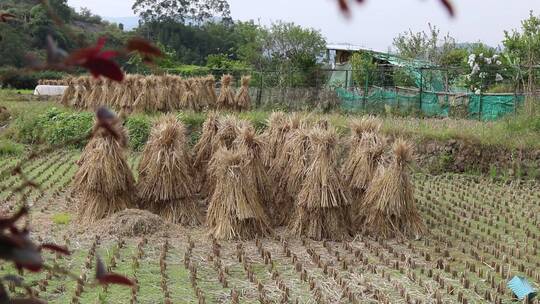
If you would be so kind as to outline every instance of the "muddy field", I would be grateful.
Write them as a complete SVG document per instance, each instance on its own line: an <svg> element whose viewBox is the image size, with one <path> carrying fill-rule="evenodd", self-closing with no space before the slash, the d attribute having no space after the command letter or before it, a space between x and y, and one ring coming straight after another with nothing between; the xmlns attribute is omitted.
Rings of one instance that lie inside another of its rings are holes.
<svg viewBox="0 0 540 304"><path fill-rule="evenodd" d="M80 283L46 273L28 276L33 290L52 303L395 303L512 303L512 296L505 283L513 275L524 275L534 282L540 282L539 226L540 192L537 183L498 183L485 178L457 175L430 176L418 174L414 176L417 202L430 233L421 239L408 241L385 241L359 236L344 242L320 242L289 237L283 229L277 229L273 237L243 242L216 241L207 237L204 227L188 228L167 224L146 213L128 210L114 219L106 219L88 227L77 224L75 202L70 192L70 180L76 169L77 152L58 151L25 163L23 173L41 184L41 189L29 188L22 194L7 191L21 183L20 177L10 175L10 168L17 162L15 158L0 158L2 214L14 211L23 199L29 202L32 209L31 224L35 236L43 240L67 245L73 252L70 257L50 256L52 262L62 266L81 277ZM89 286L96 254L100 255L111 270L136 278L139 287L132 289L114 286L107 289ZM3 264L0 271L3 275L15 272L10 265ZM128 162L135 169L140 155L132 155Z"/></svg>

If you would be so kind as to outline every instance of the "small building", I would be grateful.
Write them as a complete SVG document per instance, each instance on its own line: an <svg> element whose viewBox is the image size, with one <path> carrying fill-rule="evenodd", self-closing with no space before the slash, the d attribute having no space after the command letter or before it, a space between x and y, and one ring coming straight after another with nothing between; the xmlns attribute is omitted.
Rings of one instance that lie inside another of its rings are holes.
<svg viewBox="0 0 540 304"><path fill-rule="evenodd" d="M361 53L366 54L372 57L372 62L376 64L381 78L391 78L396 68L403 70L407 74L418 81L420 77L420 68L434 67L432 63L420 60L413 60L405 59L397 55L386 52L382 52L356 45L348 44L328 44L326 48L326 53L330 67L332 70L329 81L330 85L337 83L343 84L346 88L353 86L352 72L353 68L350 62L352 55L356 53Z"/></svg>

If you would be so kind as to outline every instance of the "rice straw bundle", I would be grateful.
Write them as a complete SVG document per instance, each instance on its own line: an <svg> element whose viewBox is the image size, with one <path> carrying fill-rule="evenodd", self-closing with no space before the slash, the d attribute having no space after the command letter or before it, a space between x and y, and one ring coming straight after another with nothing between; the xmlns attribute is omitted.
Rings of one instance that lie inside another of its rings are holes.
<svg viewBox="0 0 540 304"><path fill-rule="evenodd" d="M134 76L136 77L127 77L124 82L125 82L124 89L118 104L116 105L117 109L119 107L128 106L133 107L135 99L138 97L137 91L139 91L135 89L136 83L138 79L138 77Z"/></svg>
<svg viewBox="0 0 540 304"><path fill-rule="evenodd" d="M216 135L218 131L219 123L219 115L215 112L209 112L205 121L203 124L202 131L201 135L198 141L195 145L193 149L193 153L195 157L194 162L194 166L197 171L206 171L206 166L210 160L213 153L212 146L212 140Z"/></svg>
<svg viewBox="0 0 540 304"><path fill-rule="evenodd" d="M195 81L196 103L197 101L198 109L200 110L208 107L208 99L206 86L204 78L196 78Z"/></svg>
<svg viewBox="0 0 540 304"><path fill-rule="evenodd" d="M211 108L215 108L216 106L217 100L217 96L215 90L215 79L213 75L210 75L206 77L204 82L206 91L206 95L208 99L207 102L209 107Z"/></svg>
<svg viewBox="0 0 540 304"><path fill-rule="evenodd" d="M103 218L111 214L134 206L134 179L130 168L126 160L125 151L127 143L127 135L120 120L112 113L101 107L96 114L96 121L92 137L84 149L78 162L79 168L74 177L73 190L78 197L78 216L81 221L88 222Z"/></svg>
<svg viewBox="0 0 540 304"><path fill-rule="evenodd" d="M264 166L262 157L263 153L266 148L265 142L262 140L261 136L257 135L254 127L250 123L246 123L239 128L238 136L233 143L233 149L245 149L247 153L246 166L252 172L256 187L261 199L261 202L268 214L272 215L276 210L273 198L273 194L267 174Z"/></svg>
<svg viewBox="0 0 540 304"><path fill-rule="evenodd" d="M236 108L240 111L249 110L251 107L251 99L249 93L249 85L251 78L250 76L242 76L241 81L242 84L240 89L238 91L236 97Z"/></svg>
<svg viewBox="0 0 540 304"><path fill-rule="evenodd" d="M78 106L81 108L88 108L89 106L89 94L90 96L92 86L91 83L95 79L88 77L82 77L82 82L83 89L81 97L81 104Z"/></svg>
<svg viewBox="0 0 540 304"><path fill-rule="evenodd" d="M286 139L286 134L288 130L289 126L287 123L287 116L282 112L272 112L269 117L267 124L267 128L263 134L263 139L268 143L268 148L264 156L264 162L265 166L269 168L281 152Z"/></svg>
<svg viewBox="0 0 540 304"><path fill-rule="evenodd" d="M246 163L246 159L249 159L248 153L245 148L233 151L225 149L221 149L215 153L210 167L213 177L217 182L209 205L207 217L207 224L210 235L217 239L250 239L260 236L267 236L270 232L270 227L266 220L266 215L261 201L259 195L253 174Z"/></svg>
<svg viewBox="0 0 540 304"><path fill-rule="evenodd" d="M371 184L365 194L363 212L364 210L365 220L363 227L365 232L372 235L382 236L386 238L416 236L423 234L425 227L415 204L414 189L408 171L408 166L412 159L412 146L403 139L397 139L393 145L393 158L388 167L379 166Z"/></svg>
<svg viewBox="0 0 540 304"><path fill-rule="evenodd" d="M75 89L69 104L74 108L78 108L82 107L83 98L84 92L83 77L78 77L73 81Z"/></svg>
<svg viewBox="0 0 540 304"><path fill-rule="evenodd" d="M183 93L180 104L181 108L185 109L198 110L198 105L196 101L195 88L195 84L194 80L190 79L183 81Z"/></svg>
<svg viewBox="0 0 540 304"><path fill-rule="evenodd" d="M68 77L66 80L67 84L67 88L64 91L62 96L60 100L60 103L65 106L67 106L70 104L70 100L72 100L75 93L74 77Z"/></svg>
<svg viewBox="0 0 540 304"><path fill-rule="evenodd" d="M155 96L150 95L149 88L151 85L151 78L139 78L134 80L135 86L141 88L138 91L138 95L135 91L136 96L137 96L134 100L133 105L133 109L137 112L143 112L147 109L149 109L153 99ZM125 104L122 105L125 106Z"/></svg>
<svg viewBox="0 0 540 304"><path fill-rule="evenodd" d="M216 112L210 112L203 124L202 133L198 141L193 148L194 162L194 168L198 175L198 184L200 185L198 190L204 198L211 194L212 189L210 188L209 179L207 172L208 163L209 163L214 153L213 146L213 139L215 138L219 128L219 117Z"/></svg>
<svg viewBox="0 0 540 304"><path fill-rule="evenodd" d="M379 162L383 154L386 144L386 138L372 132L368 132L363 134L362 138L358 147L352 147L348 157L343 165L341 170L344 181L344 185L351 191L352 203L351 213L353 218L353 223L358 228L363 222L363 200L364 194L371 183Z"/></svg>
<svg viewBox="0 0 540 304"><path fill-rule="evenodd" d="M187 149L186 132L185 128L172 113L160 118L152 130L147 143L144 148L140 164L138 169L139 173L138 191L141 202L141 207L160 215L170 222L186 225L197 225L203 221L195 202L195 188L191 158Z"/></svg>
<svg viewBox="0 0 540 304"><path fill-rule="evenodd" d="M235 105L234 94L232 87L231 87L233 79L232 75L226 74L222 76L221 81L221 87L219 96L216 102L216 105L218 109L227 109L234 108Z"/></svg>
<svg viewBox="0 0 540 304"><path fill-rule="evenodd" d="M222 118L218 122L218 131L215 136L212 140L212 150L216 151L221 148L231 149L234 141L237 137L239 133L239 124L234 116L227 116Z"/></svg>
<svg viewBox="0 0 540 304"><path fill-rule="evenodd" d="M288 135L281 154L276 160L268 175L280 177L274 182L277 182L274 195L279 211L275 217L277 225L282 225L290 221L292 213L289 211L294 209L294 202L300 190L305 177L307 167L310 163L310 157L309 132L304 126L291 131Z"/></svg>
<svg viewBox="0 0 540 304"><path fill-rule="evenodd" d="M364 133L371 132L378 133L383 123L377 118L373 116L363 116L362 118L358 119L351 120L350 124L351 134L349 144L350 145L354 146L360 143L361 138Z"/></svg>
<svg viewBox="0 0 540 304"><path fill-rule="evenodd" d="M100 99L102 94L101 89L102 91L102 84L103 80L100 78L98 79L92 79L90 82L90 89L86 102L87 106L85 107L89 109L95 110L101 106L101 101Z"/></svg>
<svg viewBox="0 0 540 304"><path fill-rule="evenodd" d="M290 231L299 236L305 236L317 240L329 239L336 240L341 240L349 237L349 213L350 201L348 193L342 186L341 176L336 168L336 156L335 147L337 143L337 134L333 129L326 130L315 127L309 132L310 156L310 162L305 174L305 179L297 198L294 218L289 225Z"/></svg>
<svg viewBox="0 0 540 304"><path fill-rule="evenodd" d="M103 106L110 107L112 106L110 100L111 96L110 95L112 94L111 89L112 85L111 84L111 80L107 78L106 78L102 81L101 90L101 96L99 96L99 100L101 101Z"/></svg>

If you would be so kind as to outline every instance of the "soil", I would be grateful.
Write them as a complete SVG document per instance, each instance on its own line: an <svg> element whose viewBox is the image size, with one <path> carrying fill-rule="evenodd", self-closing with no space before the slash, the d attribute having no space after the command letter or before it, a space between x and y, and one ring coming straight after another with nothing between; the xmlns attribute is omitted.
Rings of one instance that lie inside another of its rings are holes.
<svg viewBox="0 0 540 304"><path fill-rule="evenodd" d="M461 173L480 173L500 176L505 175L511 177L540 179L540 174L538 174L540 157L540 150L512 150L498 146L489 146L476 143L453 139L445 141L431 140L426 140L416 143L417 164L419 169L434 174L438 174L446 172Z"/></svg>

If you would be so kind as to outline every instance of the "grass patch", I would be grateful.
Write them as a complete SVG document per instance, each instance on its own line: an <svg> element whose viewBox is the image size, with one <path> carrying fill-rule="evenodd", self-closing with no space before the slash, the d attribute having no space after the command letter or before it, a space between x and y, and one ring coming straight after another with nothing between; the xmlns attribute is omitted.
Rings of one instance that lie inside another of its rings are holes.
<svg viewBox="0 0 540 304"><path fill-rule="evenodd" d="M383 124L383 132L389 135L411 138L420 142L424 140L439 140L443 141L452 139L463 140L484 145L502 147L510 149L540 149L540 108L528 114L520 112L508 116L497 121L486 122L464 119L449 119L398 117L381 117ZM50 139L42 138L44 128L37 125L36 118L47 113L53 107L63 114L64 121L54 123L55 129L47 134L53 136L53 142L58 143L64 141L76 134L80 135L91 123L92 112L76 112L51 101L18 101L12 90L0 90L0 105L6 106L13 116L13 121L8 128L2 131L4 137L12 138L16 141L30 144L41 143L50 143ZM131 139L130 146L135 150L141 149L146 140L153 121L161 113L146 113L131 116L126 123ZM325 117L335 127L340 135L348 133L348 122L350 118L363 115L337 112L326 114L311 112L303 112L311 122ZM186 126L190 134L192 144L198 139L201 128L207 114L189 111L177 112L178 117ZM266 126L266 121L272 111L258 109L240 113L232 113L224 112L223 115L231 114L251 122L260 133ZM84 117L77 121L76 117Z"/></svg>
<svg viewBox="0 0 540 304"><path fill-rule="evenodd" d="M70 223L71 221L71 215L67 213L56 213L58 214L54 214L52 219L54 224L59 225L66 225Z"/></svg>
<svg viewBox="0 0 540 304"><path fill-rule="evenodd" d="M13 141L14 140L6 139L0 139L0 156L9 156L16 155L14 156L21 155L24 151L24 147L23 145Z"/></svg>

